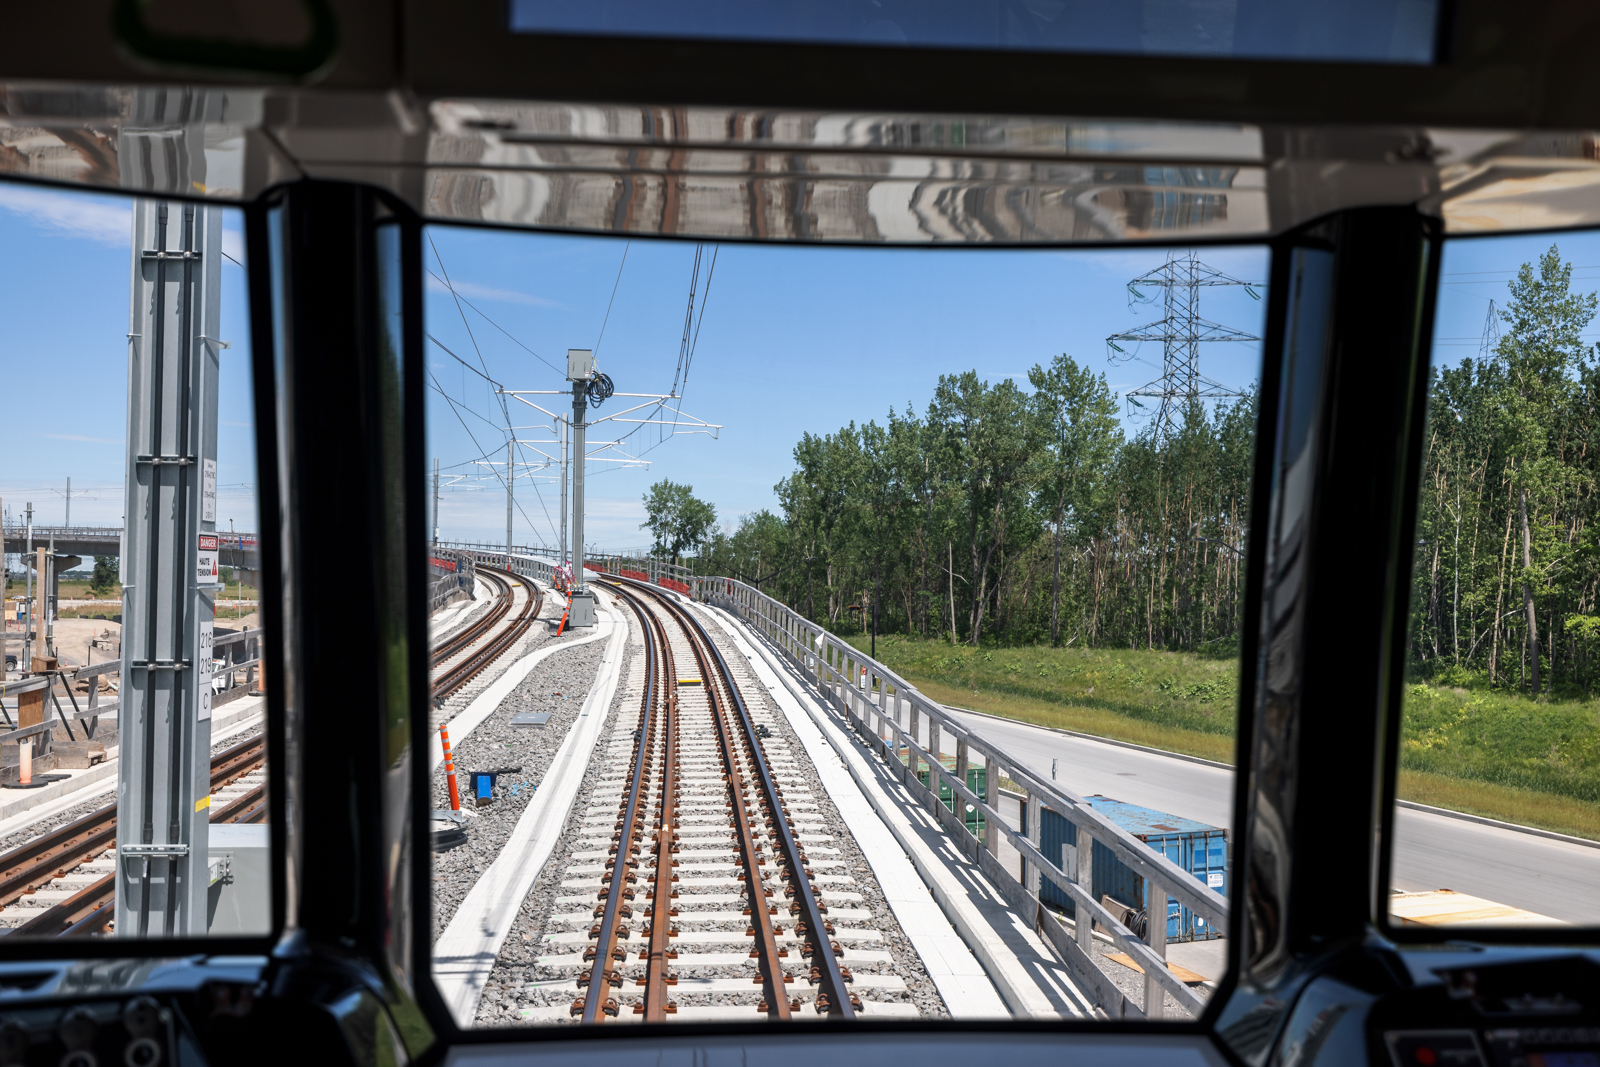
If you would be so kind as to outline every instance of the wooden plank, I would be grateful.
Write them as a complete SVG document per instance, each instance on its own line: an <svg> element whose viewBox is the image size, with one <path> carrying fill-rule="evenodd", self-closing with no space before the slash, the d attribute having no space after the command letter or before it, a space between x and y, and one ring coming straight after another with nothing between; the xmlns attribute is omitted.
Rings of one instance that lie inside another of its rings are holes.
<svg viewBox="0 0 1600 1067"><path fill-rule="evenodd" d="M1187 984L1195 984L1207 981L1205 977L1174 963L1168 961L1167 968L1172 975ZM1143 967L1139 964L1129 955L1125 953L1105 953L1104 957L1136 971L1141 974L1145 973Z"/></svg>
<svg viewBox="0 0 1600 1067"><path fill-rule="evenodd" d="M1553 926L1566 924L1553 918L1453 890L1442 889L1433 891L1395 894L1389 897L1390 913L1400 925L1427 926Z"/></svg>

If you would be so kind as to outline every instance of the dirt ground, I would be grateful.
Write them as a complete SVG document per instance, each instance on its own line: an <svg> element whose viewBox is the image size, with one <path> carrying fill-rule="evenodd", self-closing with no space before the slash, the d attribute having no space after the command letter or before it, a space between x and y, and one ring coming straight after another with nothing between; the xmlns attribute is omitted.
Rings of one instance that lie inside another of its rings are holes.
<svg viewBox="0 0 1600 1067"><path fill-rule="evenodd" d="M107 661L116 657L120 646L121 624L107 620L57 618L54 625L54 635L60 666L79 666ZM112 648L91 648L91 641L102 637Z"/></svg>
<svg viewBox="0 0 1600 1067"><path fill-rule="evenodd" d="M122 627L120 623L108 620L69 618L58 618L54 625L54 635L60 665L64 667L98 664L117 657L120 644ZM216 619L215 624L219 630L233 631L258 628L260 624L259 613L253 611L238 619L224 617ZM20 633L7 633L6 652L20 656L22 650ZM101 639L103 644L110 644L110 648L90 647L95 639Z"/></svg>

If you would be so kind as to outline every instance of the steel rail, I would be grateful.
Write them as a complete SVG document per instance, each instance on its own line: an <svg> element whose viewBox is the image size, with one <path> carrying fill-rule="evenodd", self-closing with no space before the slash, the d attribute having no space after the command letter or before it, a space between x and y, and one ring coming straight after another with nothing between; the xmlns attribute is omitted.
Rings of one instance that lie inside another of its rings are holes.
<svg viewBox="0 0 1600 1067"><path fill-rule="evenodd" d="M743 867L751 913L751 927L746 934L754 934L758 956L758 977L764 985L765 999L757 1008L782 1021L791 1018L792 1010L787 993L773 915L776 906L768 904L760 846L755 839L746 797L747 787L741 770L737 742L716 688L704 684L711 676L704 652L692 639L692 632L685 628L689 634L715 724L726 770L737 839L743 856Z"/></svg>
<svg viewBox="0 0 1600 1067"><path fill-rule="evenodd" d="M11 905L26 894L90 861L115 844L117 811L114 803L0 855L0 906ZM7 933L66 936L98 932L113 919L115 879L109 875ZM542 607L542 593L534 583L518 578L531 592L516 620L484 647L442 677L434 688L434 696L440 700L471 680L526 632ZM266 757L265 738L258 734L219 753L211 759L209 787L212 794L261 766ZM511 581L497 573L480 567L503 592L494 609L434 653L433 664L452 656L493 630L509 614L513 598ZM264 782L212 813L212 823L257 823L269 813Z"/></svg>
<svg viewBox="0 0 1600 1067"><path fill-rule="evenodd" d="M707 631L669 599L648 585L622 578L615 583L620 590L644 591L651 597L682 630L696 658L725 765L735 833L742 856L742 870L752 923L747 934L753 937L764 996L759 1009L776 1018L789 1019L800 1003L789 998L782 960L789 954L776 943L783 928L773 921L774 906L767 902L770 894L761 871L762 854L752 822L752 807L759 807L775 837L785 833L788 814L781 804L781 793L759 747L759 739L731 673ZM796 896L819 908L810 896L809 872L802 862L785 863ZM818 1001L818 1010L849 1016L858 1005L847 994ZM824 935L831 930L824 921L811 924L819 958L832 959L832 947ZM758 794L753 798L747 796L749 789L739 758L742 747L745 760L753 770ZM836 988L817 981L822 997L834 988L843 989L843 976Z"/></svg>
<svg viewBox="0 0 1600 1067"><path fill-rule="evenodd" d="M266 760L265 735L258 734L216 755L211 761L210 790L213 793L260 766Z"/></svg>
<svg viewBox="0 0 1600 1067"><path fill-rule="evenodd" d="M109 805L13 849L0 858L0 905L10 905L27 893L97 856L116 841L116 805Z"/></svg>
<svg viewBox="0 0 1600 1067"><path fill-rule="evenodd" d="M613 965L626 961L626 951L617 949L618 937L628 932L621 919L631 917L632 907L625 902L633 876L634 831L639 822L639 807L655 739L658 663L655 637L639 604L632 603L643 627L646 658L646 678L633 756L630 785L617 824L608 888L604 892L602 919L590 932L595 941L592 969L586 979L579 978L585 994L572 1005L572 1014L579 1015L584 1024L597 1024L607 1016L618 1015L618 1001L606 995L610 988L622 985L621 972ZM656 877L659 890L662 873L658 868Z"/></svg>
<svg viewBox="0 0 1600 1067"><path fill-rule="evenodd" d="M472 622L430 651L429 666L434 667L455 655L477 640L501 621L510 610L512 598L510 584L504 577L484 567L484 576L496 590L496 601L482 618Z"/></svg>
<svg viewBox="0 0 1600 1067"><path fill-rule="evenodd" d="M105 909L109 900L114 900L116 889L114 872L105 875L65 900L51 907L12 930L8 936L60 936L96 911ZM109 920L110 916L108 909L103 918Z"/></svg>
<svg viewBox="0 0 1600 1067"><path fill-rule="evenodd" d="M432 697L436 703L441 702L463 687L490 665L526 633L542 608L543 592L530 580L517 577L519 581L529 592L517 617L463 660L435 679L432 689ZM479 566L479 573L491 573L488 568Z"/></svg>
<svg viewBox="0 0 1600 1067"><path fill-rule="evenodd" d="M660 802L657 812L655 882L647 898L651 904L651 920L648 930L649 946L640 954L646 965L643 1013L646 1022L661 1022L677 1011L677 1003L670 998L670 987L678 982L670 970L670 961L678 956L671 946L672 920L678 913L672 902L678 893L672 886L673 853L679 849L677 812L679 727L676 668L669 653L664 658L663 669L650 675L660 680L664 704L664 750ZM655 630L659 647L668 648L665 630L659 619L634 605L635 609Z"/></svg>
<svg viewBox="0 0 1600 1067"><path fill-rule="evenodd" d="M0 856L0 906L10 905L27 893L93 859L116 841L116 807L114 803L40 836ZM265 756L264 739L258 735L213 756L210 781L213 792L258 766Z"/></svg>
<svg viewBox="0 0 1600 1067"><path fill-rule="evenodd" d="M840 967L833 944L826 935L832 931L807 868L781 797L782 793L765 758L765 753L748 709L734 682L728 664L701 622L670 597L650 585L630 579L619 579L646 593L663 605L687 631L697 636L717 666L717 676L726 689L737 716L774 831L782 848L784 864L796 889L796 903L803 918L796 929L812 947L813 984L819 986L817 1009L851 1020L861 1008L859 999L847 989L847 973Z"/></svg>
<svg viewBox="0 0 1600 1067"><path fill-rule="evenodd" d="M209 821L216 824L256 821L245 817L259 808L264 812L262 804L266 795L266 787L264 783L251 789L213 812Z"/></svg>

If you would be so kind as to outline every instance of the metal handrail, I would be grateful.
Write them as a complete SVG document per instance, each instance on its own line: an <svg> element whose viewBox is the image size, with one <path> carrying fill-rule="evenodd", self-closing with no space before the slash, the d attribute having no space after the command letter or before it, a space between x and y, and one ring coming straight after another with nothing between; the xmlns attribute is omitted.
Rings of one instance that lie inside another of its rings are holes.
<svg viewBox="0 0 1600 1067"><path fill-rule="evenodd" d="M1106 997L1125 1002L1093 964L1088 954L1091 923L1098 922L1145 971L1147 1002L1161 988L1197 1016L1205 1003L1169 972L1156 948L1165 944L1165 896L1171 896L1217 927L1226 930L1229 903L1159 852L1154 851L1077 796L1028 772L1005 750L981 737L890 669L745 583L722 577L700 577L690 582L696 600L721 600L748 621L806 675L886 761L897 765L902 745L909 757L900 774L907 788L927 804L951 836L992 877L1018 910L1033 909L1034 927L1046 934L1076 972ZM1153 944L1140 940L1092 896L1092 842L1098 841L1150 884L1153 907L1147 935ZM1048 808L1077 827L1080 883L1039 850L1039 811ZM1044 921L1037 894L1041 877L1062 889L1078 910L1076 947L1059 924ZM998 811L999 779L1003 767L1007 778L1023 787L1029 812L1026 835L1006 826ZM915 739L917 719L927 716L930 736L954 736L958 764L954 773ZM938 783L947 784L958 812L965 802L986 817L983 841L938 800ZM970 791L964 779L969 757L976 750L989 772L984 797ZM997 863L998 842L1002 837L1014 846L1027 865L1021 881ZM929 785L922 786L914 772L920 758L930 769ZM909 731L899 724L901 703L908 713ZM864 668L870 683L863 689L856 684ZM872 694L881 695L883 706L873 702Z"/></svg>

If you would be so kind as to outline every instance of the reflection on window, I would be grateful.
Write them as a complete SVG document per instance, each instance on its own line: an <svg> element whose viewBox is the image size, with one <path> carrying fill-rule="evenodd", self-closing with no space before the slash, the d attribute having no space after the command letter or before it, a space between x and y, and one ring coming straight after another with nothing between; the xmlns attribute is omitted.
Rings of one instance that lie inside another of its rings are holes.
<svg viewBox="0 0 1600 1067"><path fill-rule="evenodd" d="M1420 499L1399 796L1437 810L1399 809L1390 912L1399 925L1539 926L1600 921L1600 850L1517 827L1600 841L1600 722L1594 698L1600 689L1600 610L1595 605L1600 576L1594 551L1600 366L1592 346L1598 241L1580 233L1554 243L1525 237L1448 245L1429 397L1426 460ZM1511 831L1463 819L1456 812L1496 820Z"/></svg>
<svg viewBox="0 0 1600 1067"><path fill-rule="evenodd" d="M1232 773L1176 754L1231 760L1265 254L1260 248L1100 255L674 245L433 228L427 248L432 716L433 980L463 1027L852 1018L1198 1016L1225 965Z"/></svg>
<svg viewBox="0 0 1600 1067"><path fill-rule="evenodd" d="M741 3L694 0L665 3L613 0L598 4L573 4L563 0L512 0L510 27L519 32L603 34L881 45L962 47L1071 52L1425 63L1433 61L1437 0L1366 0L1336 5L1296 2L1177 0L992 0L982 3L951 3L946 0L825 0L813 3Z"/></svg>
<svg viewBox="0 0 1600 1067"><path fill-rule="evenodd" d="M10 937L261 936L271 923L255 465L241 221L237 213L179 202L135 201L0 186L0 237L12 253L1 295L10 329L8 371L13 397L25 397L0 476L6 560L5 670L0 728L0 867L0 925Z"/></svg>

